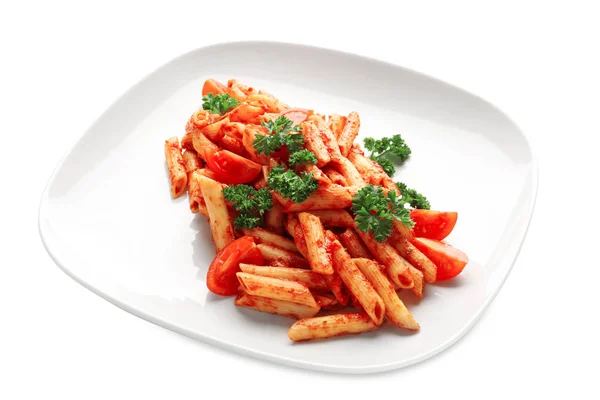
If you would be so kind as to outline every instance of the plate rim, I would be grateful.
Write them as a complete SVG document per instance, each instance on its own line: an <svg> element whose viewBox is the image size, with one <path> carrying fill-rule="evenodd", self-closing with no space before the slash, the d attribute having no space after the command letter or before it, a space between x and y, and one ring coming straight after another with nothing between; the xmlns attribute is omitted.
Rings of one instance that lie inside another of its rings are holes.
<svg viewBox="0 0 600 400"><path fill-rule="evenodd" d="M504 285L514 266L526 239L534 212L537 199L539 180L539 164L528 135L502 110L494 104L470 91L424 73L387 61L355 53L319 46L290 42L263 40L243 40L219 42L189 50L169 60L146 74L114 100L72 143L64 153L51 173L42 193L38 209L38 230L43 246L52 260L65 274L84 287L112 304L133 315L169 330L214 346L258 359L266 360L293 367L332 373L359 374L368 374L402 368L430 358L448 348L469 332L494 300ZM353 57L367 61L401 69L470 95L485 103L512 123L525 142L531 158L528 173L532 175L529 187L523 189L529 191L530 202L520 208L527 211L526 220L516 226L505 230L503 235L514 232L519 240L512 239L508 244L516 247L499 258L499 265L506 265L501 281L486 299L460 331L436 347L415 357L389 363L366 366L347 366L304 361L245 347L238 344L226 342L207 334L200 334L155 317L120 299L114 297L81 278L60 259L69 258L68 252L53 242L52 233L44 226L49 190L54 183L58 172L67 158L92 128L125 97L158 71L193 53L211 48L233 46L289 46Z"/></svg>

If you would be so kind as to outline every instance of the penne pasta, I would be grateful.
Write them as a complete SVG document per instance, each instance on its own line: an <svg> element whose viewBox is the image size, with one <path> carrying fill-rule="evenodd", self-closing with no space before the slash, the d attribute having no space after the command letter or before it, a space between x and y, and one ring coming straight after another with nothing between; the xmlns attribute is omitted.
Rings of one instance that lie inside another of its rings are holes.
<svg viewBox="0 0 600 400"><path fill-rule="evenodd" d="M324 310L337 310L343 307L337 300L334 295L324 294L313 294L313 296L317 302L318 305Z"/></svg>
<svg viewBox="0 0 600 400"><path fill-rule="evenodd" d="M365 181L359 172L353 164L345 157L340 157L336 162L339 171L345 178L349 186L355 186L362 187L366 185Z"/></svg>
<svg viewBox="0 0 600 400"><path fill-rule="evenodd" d="M242 141L230 136L223 136L217 143L224 149L232 152L245 158L248 158L249 156L244 147Z"/></svg>
<svg viewBox="0 0 600 400"><path fill-rule="evenodd" d="M346 249L352 258L372 258L372 256L368 249L365 246L354 230L355 229L346 229L345 231L338 235L339 240Z"/></svg>
<svg viewBox="0 0 600 400"><path fill-rule="evenodd" d="M331 257L325 246L325 232L322 224L318 217L308 213L304 212L298 214L298 218L303 232L307 247L308 260L312 270L324 275L333 275L333 267Z"/></svg>
<svg viewBox="0 0 600 400"><path fill-rule="evenodd" d="M327 176L330 179L332 183L343 186L347 186L348 182L344 176L339 172L329 165L332 165L330 164L327 166L323 167L322 170Z"/></svg>
<svg viewBox="0 0 600 400"><path fill-rule="evenodd" d="M232 221L229 215L224 197L222 193L222 184L199 174L198 170L193 173L197 175L199 184L206 206L209 217L210 225L213 241L218 252L224 248L235 239Z"/></svg>
<svg viewBox="0 0 600 400"><path fill-rule="evenodd" d="M208 218L208 213L204 199L202 193L200 186L200 180L202 175L196 170L189 175L188 188L189 206L192 213L197 213L199 212Z"/></svg>
<svg viewBox="0 0 600 400"><path fill-rule="evenodd" d="M314 114L307 119L315 124L319 132L321 139L325 146L330 156L331 160L338 160L342 157L337 140L337 139L329 127L326 123L323 116Z"/></svg>
<svg viewBox="0 0 600 400"><path fill-rule="evenodd" d="M189 178L190 174L194 171L199 169L203 167L202 161L199 158L194 150L186 150L183 154L183 161Z"/></svg>
<svg viewBox="0 0 600 400"><path fill-rule="evenodd" d="M276 192L273 194L282 205L284 212L296 212L312 210L335 209L352 207L352 199L347 189L341 186L333 184L327 187L320 187L313 193L302 203L294 203L288 199L284 199L281 195Z"/></svg>
<svg viewBox="0 0 600 400"><path fill-rule="evenodd" d="M309 212L318 217L323 225L331 227L339 227L354 228L355 224L353 219L351 215L346 210L340 209L335 209L331 210L316 210Z"/></svg>
<svg viewBox="0 0 600 400"><path fill-rule="evenodd" d="M246 293L240 293L236 298L234 304L237 306L251 308L258 311L290 317L297 319L308 318L315 316L319 312L321 308L319 305L315 306L311 306L280 300L250 295Z"/></svg>
<svg viewBox="0 0 600 400"><path fill-rule="evenodd" d="M205 150L209 150L215 152L219 150L218 146L217 146L204 135L198 131L193 131L192 134L192 141L194 150L197 152L198 156L204 160L206 160Z"/></svg>
<svg viewBox="0 0 600 400"><path fill-rule="evenodd" d="M283 234L286 215L283 211L282 206L275 201L273 201L273 206L270 210L265 213L265 224L267 228L274 232L278 234Z"/></svg>
<svg viewBox="0 0 600 400"><path fill-rule="evenodd" d="M243 134L245 129L245 125L243 123L235 122L229 122L229 123L225 125L221 128L224 135L227 136L231 137L240 141L241 142L243 138Z"/></svg>
<svg viewBox="0 0 600 400"><path fill-rule="evenodd" d="M180 145L177 137L172 137L165 141L164 150L169 175L171 194L173 198L178 198L185 192L188 178L184 163Z"/></svg>
<svg viewBox="0 0 600 400"><path fill-rule="evenodd" d="M437 266L411 243L408 238L404 236L394 227L392 232L392 236L388 239L389 243L396 249L399 254L403 257L413 266L422 271L426 282L431 283L436 282Z"/></svg>
<svg viewBox="0 0 600 400"><path fill-rule="evenodd" d="M269 158L264 155L258 153L254 147L254 142L257 136L255 135L266 135L267 132L261 126L248 124L245 128L243 134L242 143L251 160L260 164L265 165L269 165Z"/></svg>
<svg viewBox="0 0 600 400"><path fill-rule="evenodd" d="M257 245L264 259L269 265L276 266L280 266L300 268L308 268L309 265L307 260L296 253L282 249L272 244L266 243L262 243Z"/></svg>
<svg viewBox="0 0 600 400"><path fill-rule="evenodd" d="M298 219L295 215L289 214L286 223L286 229L290 235L294 238L294 241L300 253L306 258L308 258L308 250L303 230ZM343 288L342 281L339 275L335 272L331 275L323 275L324 280L329 288L333 293L337 300L342 305L346 305L348 302L348 297ZM328 244L324 245L327 249Z"/></svg>
<svg viewBox="0 0 600 400"><path fill-rule="evenodd" d="M355 264L366 277L373 286L385 304L385 313L390 322L399 327L414 330L419 330L419 326L416 322L413 317L404 304L399 298L393 286L377 264L377 263L369 259L363 258L352 259Z"/></svg>
<svg viewBox="0 0 600 400"><path fill-rule="evenodd" d="M250 229L241 229L242 233L246 236L250 236L256 239L258 243L270 243L283 249L294 252L298 251L293 241L289 239L274 233L268 231L261 228L254 228Z"/></svg>
<svg viewBox="0 0 600 400"><path fill-rule="evenodd" d="M361 154L357 149L353 147L348 156L348 160L353 164L355 168L358 172L364 179L367 182L374 185L381 185L382 181L386 175L383 169L378 164Z"/></svg>
<svg viewBox="0 0 600 400"><path fill-rule="evenodd" d="M346 123L346 118L345 116L341 116L337 114L332 114L328 119L328 120L327 124L330 129L336 138L338 140L343 130Z"/></svg>
<svg viewBox="0 0 600 400"><path fill-rule="evenodd" d="M340 276L345 285L356 298L364 310L377 325L382 325L385 314L385 305L383 301L365 276L352 260L350 256L342 246L335 235L331 231L327 231L327 237L331 244L330 248L333 256L333 263L335 270Z"/></svg>
<svg viewBox="0 0 600 400"><path fill-rule="evenodd" d="M202 128L200 128L200 132L204 135L210 140L214 142L218 142L224 135L221 129L229 123L229 119L226 117L220 120L209 124Z"/></svg>
<svg viewBox="0 0 600 400"><path fill-rule="evenodd" d="M424 277L422 272L411 265L409 265L409 269L412 277L413 283L413 287L409 289L420 299L423 297L424 287Z"/></svg>
<svg viewBox="0 0 600 400"><path fill-rule="evenodd" d="M252 295L291 302L317 308L318 306L307 286L299 282L295 282L287 280L249 274L244 272L238 272L236 275L245 293Z"/></svg>
<svg viewBox="0 0 600 400"><path fill-rule="evenodd" d="M312 152L316 156L317 160L317 167L321 167L325 165L331 161L331 158L327 149L316 126L313 122L305 122L301 124L302 128L302 135L304 136L305 144L306 148Z"/></svg>
<svg viewBox="0 0 600 400"><path fill-rule="evenodd" d="M328 291L328 287L322 275L310 270L297 268L261 266L240 263L240 267L241 271L255 275L281 279L285 279L303 283L311 290L324 291Z"/></svg>
<svg viewBox="0 0 600 400"><path fill-rule="evenodd" d="M326 338L348 334L353 334L367 332L379 328L370 318L365 312L357 313L342 314L302 319L293 324L288 333L289 338L294 341L300 341Z"/></svg>
<svg viewBox="0 0 600 400"><path fill-rule="evenodd" d="M338 138L338 142L341 154L345 157L347 157L356 137L357 137L359 131L360 125L360 120L359 116L357 112L351 112L348 116L345 124Z"/></svg>
<svg viewBox="0 0 600 400"><path fill-rule="evenodd" d="M403 258L402 258L390 244L386 242L377 242L371 233L365 233L358 230L356 232L360 238L375 258L375 259L386 267L386 270L389 277L395 285L401 288L409 289L413 287L413 276L409 269L411 265Z"/></svg>

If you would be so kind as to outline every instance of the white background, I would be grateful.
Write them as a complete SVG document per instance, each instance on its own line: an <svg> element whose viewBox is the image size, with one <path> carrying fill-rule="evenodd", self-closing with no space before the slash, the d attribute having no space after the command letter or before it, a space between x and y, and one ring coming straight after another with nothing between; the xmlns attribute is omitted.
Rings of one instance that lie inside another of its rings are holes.
<svg viewBox="0 0 600 400"><path fill-rule="evenodd" d="M169 2L159 7L143 3L103 1L94 5L60 1L0 5L0 112L2 197L0 211L0 316L0 398L105 399L109 398L180 399L213 397L276 398L303 397L334 398L366 396L485 399L551 394L598 398L597 381L599 346L597 279L600 275L598 217L600 106L600 17L591 2L470 2L392 2L363 1L355 5L330 2ZM37 232L37 208L42 190L53 168L77 137L127 88L175 56L206 44L240 39L267 39L319 45L383 59L436 77L473 92L499 106L525 131L539 160L540 180L537 208L523 250L505 286L475 328L450 349L425 362L399 371L367 376L343 376L299 370L250 359L179 336L126 313L78 285L55 266L44 250Z"/></svg>

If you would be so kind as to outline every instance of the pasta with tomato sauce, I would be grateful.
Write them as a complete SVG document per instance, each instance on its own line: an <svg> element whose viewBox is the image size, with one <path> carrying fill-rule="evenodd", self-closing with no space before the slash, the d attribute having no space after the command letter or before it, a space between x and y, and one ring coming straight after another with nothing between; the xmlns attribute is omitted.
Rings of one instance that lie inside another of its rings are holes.
<svg viewBox="0 0 600 400"><path fill-rule="evenodd" d="M420 326L398 295L399 290L408 290L421 299L426 285L456 277L468 263L467 255L443 241L452 231L457 221L457 212L430 211L429 200L415 190L392 180L397 166L410 156L411 150L400 135L378 139L364 138L364 149L356 142L361 126L359 113L353 110L346 115L325 115L311 109L290 106L272 95L232 79L225 84L209 78L202 88L202 109L192 112L181 139L170 137L164 147L172 198L188 193L190 212L202 214L208 218L217 254L209 267L206 280L209 291L222 296L236 296L235 305L299 320L290 327L288 337L295 342L372 331L387 322L400 329L418 331Z"/></svg>

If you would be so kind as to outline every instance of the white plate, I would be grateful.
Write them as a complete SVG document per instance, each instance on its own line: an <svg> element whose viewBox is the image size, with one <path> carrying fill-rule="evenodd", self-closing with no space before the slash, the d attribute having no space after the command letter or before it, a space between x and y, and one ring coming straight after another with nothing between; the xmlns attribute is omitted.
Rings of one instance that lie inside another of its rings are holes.
<svg viewBox="0 0 600 400"><path fill-rule="evenodd" d="M472 326L497 293L509 273L523 241L533 209L537 183L536 164L525 136L502 112L480 98L449 85L400 67L351 54L305 46L275 43L251 42L215 45L193 51L166 64L129 90L94 123L57 167L43 195L39 215L41 237L51 257L71 277L89 289L127 311L169 329L240 353L305 368L351 373L366 373L402 367L428 358L452 344ZM379 137L402 132L414 154L395 176L427 195L435 209L459 211L458 225L448 240L468 254L472 260L459 278L447 284L427 285L425 298L419 304L410 294L404 298L422 329L418 334L407 334L388 326L368 334L297 344L290 342L286 333L293 320L235 307L232 298L220 298L208 292L205 283L206 268L215 254L206 220L189 212L186 198L171 200L163 154L164 139L174 135L183 136L186 119L200 106L202 84L208 76L224 81L232 77L272 93L293 106L312 108L324 113L359 111L361 118L361 136Z"/></svg>

